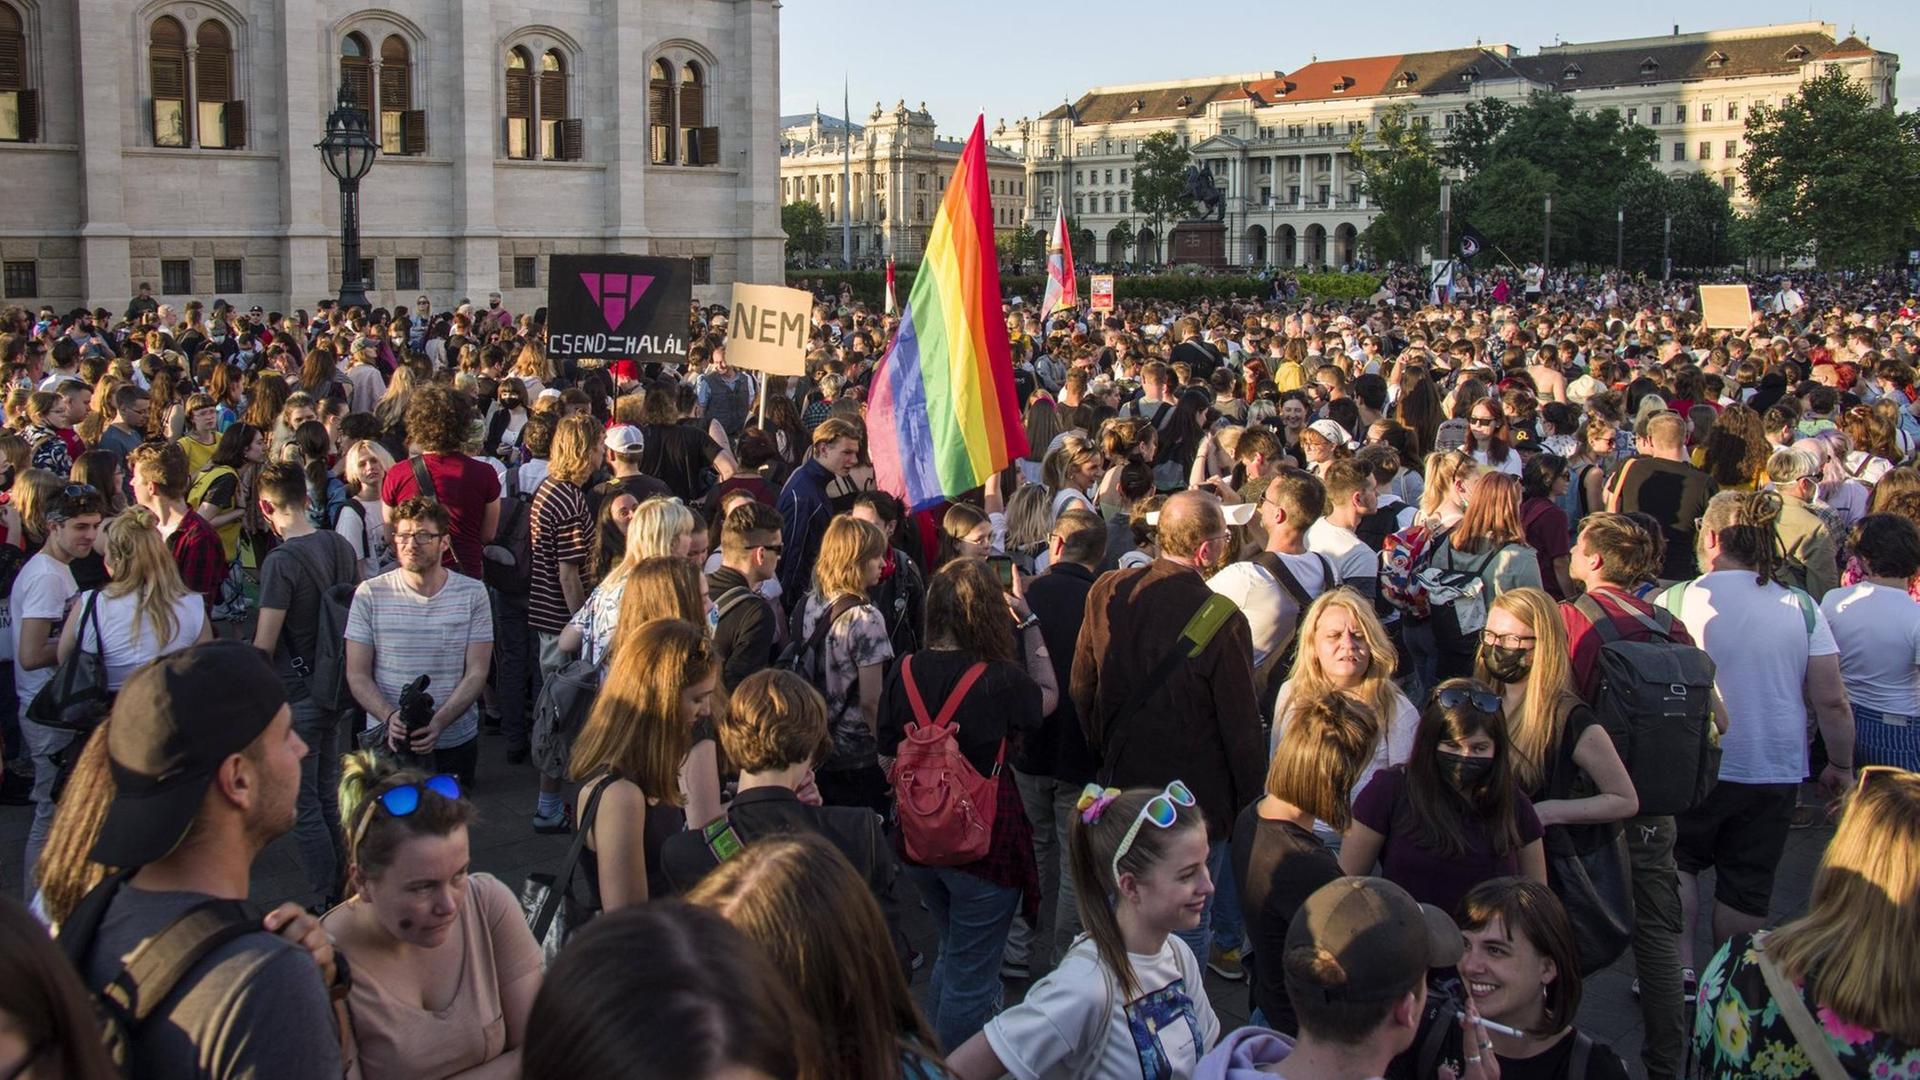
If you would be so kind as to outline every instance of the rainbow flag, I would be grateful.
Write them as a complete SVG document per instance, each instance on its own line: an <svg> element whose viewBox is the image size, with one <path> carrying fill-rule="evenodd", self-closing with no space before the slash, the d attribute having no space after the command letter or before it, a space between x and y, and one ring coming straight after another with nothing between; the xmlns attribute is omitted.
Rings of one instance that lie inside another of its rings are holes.
<svg viewBox="0 0 1920 1080"><path fill-rule="evenodd" d="M902 497L911 509L921 509L984 484L987 477L1029 452L1014 389L1014 373L1004 320L985 156L984 115L978 119L944 195L894 336L872 379L866 421L877 486Z"/></svg>
<svg viewBox="0 0 1920 1080"><path fill-rule="evenodd" d="M1050 237L1047 264L1047 280L1041 306L1040 320L1043 332L1051 315L1057 310L1074 308L1078 306L1077 284L1063 203L1058 212L1055 225Z"/></svg>

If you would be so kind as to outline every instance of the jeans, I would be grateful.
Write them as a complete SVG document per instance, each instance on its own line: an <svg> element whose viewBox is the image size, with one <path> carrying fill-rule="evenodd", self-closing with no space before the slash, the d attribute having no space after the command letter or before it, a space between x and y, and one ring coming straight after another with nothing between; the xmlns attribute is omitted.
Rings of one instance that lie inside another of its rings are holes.
<svg viewBox="0 0 1920 1080"><path fill-rule="evenodd" d="M1683 928L1678 874L1674 854L1676 827L1672 816L1643 816L1630 819L1625 823L1631 866L1635 920L1631 942L1641 991L1639 1002L1645 1026L1642 1057L1650 1080L1672 1080L1682 1074L1688 1013L1681 999L1679 941Z"/></svg>
<svg viewBox="0 0 1920 1080"><path fill-rule="evenodd" d="M302 760L294 836L313 901L325 905L339 898L347 859L338 800L341 765L339 739L344 713L322 708L310 698L303 697L290 703L295 731L309 748Z"/></svg>
<svg viewBox="0 0 1920 1080"><path fill-rule="evenodd" d="M1216 944L1225 951L1241 947L1244 939L1244 926L1232 864L1230 844L1223 840L1210 844L1208 871L1215 890L1208 900L1199 923L1194 929L1175 932L1177 936L1187 943L1200 963L1205 965L1210 958L1212 946Z"/></svg>
<svg viewBox="0 0 1920 1080"><path fill-rule="evenodd" d="M941 1047L950 1053L981 1030L999 1006L1002 988L999 969L1011 922L1021 897L1018 888L994 884L959 869L906 865L902 868L914 883L938 928L938 957L931 972L925 1009Z"/></svg>
<svg viewBox="0 0 1920 1080"><path fill-rule="evenodd" d="M495 637L492 676L494 680L495 701L501 720L501 733L505 736L510 750L524 749L529 746L531 729L529 710L530 688L529 657L531 653L525 611L513 611L500 592L489 588Z"/></svg>
<svg viewBox="0 0 1920 1080"><path fill-rule="evenodd" d="M1920 718L1888 714L1855 701L1852 706L1856 732L1856 750L1854 758L1856 767L1874 764L1893 765L1909 771L1920 771Z"/></svg>
<svg viewBox="0 0 1920 1080"><path fill-rule="evenodd" d="M60 768L55 757L77 738L74 733L41 725L26 718L23 713L29 702L21 702L19 718L24 742L32 763L34 775L31 796L34 803L34 814L29 831L22 869L24 896L30 900L35 890L35 870L40 853L45 844L55 812L53 789Z"/></svg>
<svg viewBox="0 0 1920 1080"><path fill-rule="evenodd" d="M1067 863L1068 835L1081 787L1049 777L1016 772L1015 777L1033 832L1033 844L1041 894L1040 913L1028 956L1029 971L1036 978L1057 964L1080 931L1076 889Z"/></svg>

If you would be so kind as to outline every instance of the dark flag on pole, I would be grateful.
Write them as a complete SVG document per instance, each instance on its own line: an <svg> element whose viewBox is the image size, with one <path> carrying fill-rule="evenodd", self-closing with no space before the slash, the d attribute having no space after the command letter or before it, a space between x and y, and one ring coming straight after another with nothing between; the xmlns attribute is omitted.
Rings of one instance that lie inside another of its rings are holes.
<svg viewBox="0 0 1920 1080"><path fill-rule="evenodd" d="M1477 230L1470 226L1461 233L1457 243L1457 251L1460 258L1470 261L1489 245L1486 238Z"/></svg>

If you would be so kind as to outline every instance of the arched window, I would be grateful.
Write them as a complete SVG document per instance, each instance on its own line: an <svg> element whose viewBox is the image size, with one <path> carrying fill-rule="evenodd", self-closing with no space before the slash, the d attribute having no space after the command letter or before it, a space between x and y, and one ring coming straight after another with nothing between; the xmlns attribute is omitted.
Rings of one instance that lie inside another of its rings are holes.
<svg viewBox="0 0 1920 1080"><path fill-rule="evenodd" d="M651 66L648 99L650 151L650 162L661 165L673 164L677 159L677 144L674 115L674 74L672 65L664 59L656 59Z"/></svg>
<svg viewBox="0 0 1920 1080"><path fill-rule="evenodd" d="M533 157L533 86L531 58L524 48L516 47L508 51L506 74L506 129L508 158L525 159Z"/></svg>
<svg viewBox="0 0 1920 1080"><path fill-rule="evenodd" d="M188 93L185 31L180 22L169 15L155 20L150 29L149 58L152 105L151 118L153 139L156 146L183 147L190 145L191 127L187 109Z"/></svg>
<svg viewBox="0 0 1920 1080"><path fill-rule="evenodd" d="M425 153L426 127L424 111L415 109L411 90L413 77L410 47L406 39L397 34L390 34L381 43L377 91L382 151L389 154L411 155Z"/></svg>
<svg viewBox="0 0 1920 1080"><path fill-rule="evenodd" d="M678 125L682 131L684 152L682 163L688 165L712 165L718 162L717 129L706 127L705 108L706 81L704 69L699 62L690 60L681 68L678 101L679 112Z"/></svg>
<svg viewBox="0 0 1920 1080"><path fill-rule="evenodd" d="M567 75L564 56L556 49L549 49L540 57L541 68L538 89L540 124L540 146L542 156L551 160L574 159L578 157L577 153L569 154L567 131Z"/></svg>
<svg viewBox="0 0 1920 1080"><path fill-rule="evenodd" d="M216 19L209 19L198 26L195 37L196 51L193 61L198 139L198 145L204 148L237 148L244 145L244 105L237 100L232 37L225 24Z"/></svg>
<svg viewBox="0 0 1920 1080"><path fill-rule="evenodd" d="M37 92L27 86L27 51L24 20L21 12L9 4L0 1L0 141L36 141L39 135Z"/></svg>
<svg viewBox="0 0 1920 1080"><path fill-rule="evenodd" d="M373 110L372 56L367 40L360 33L349 33L342 40L340 54L340 83L350 105L361 112L364 119L371 125Z"/></svg>

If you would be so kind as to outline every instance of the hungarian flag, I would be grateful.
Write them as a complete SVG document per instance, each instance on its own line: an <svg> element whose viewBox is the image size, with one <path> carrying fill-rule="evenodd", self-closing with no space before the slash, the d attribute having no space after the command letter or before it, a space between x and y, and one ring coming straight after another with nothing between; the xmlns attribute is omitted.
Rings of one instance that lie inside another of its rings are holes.
<svg viewBox="0 0 1920 1080"><path fill-rule="evenodd" d="M1057 310L1074 308L1078 305L1076 277L1063 205L1057 209L1056 222L1049 240L1047 264L1047 283L1041 305L1040 318L1043 329L1051 315Z"/></svg>
<svg viewBox="0 0 1920 1080"><path fill-rule="evenodd" d="M886 266L885 279L885 303L884 314L890 316L897 315L899 310L896 292L895 265L893 257L889 256Z"/></svg>

